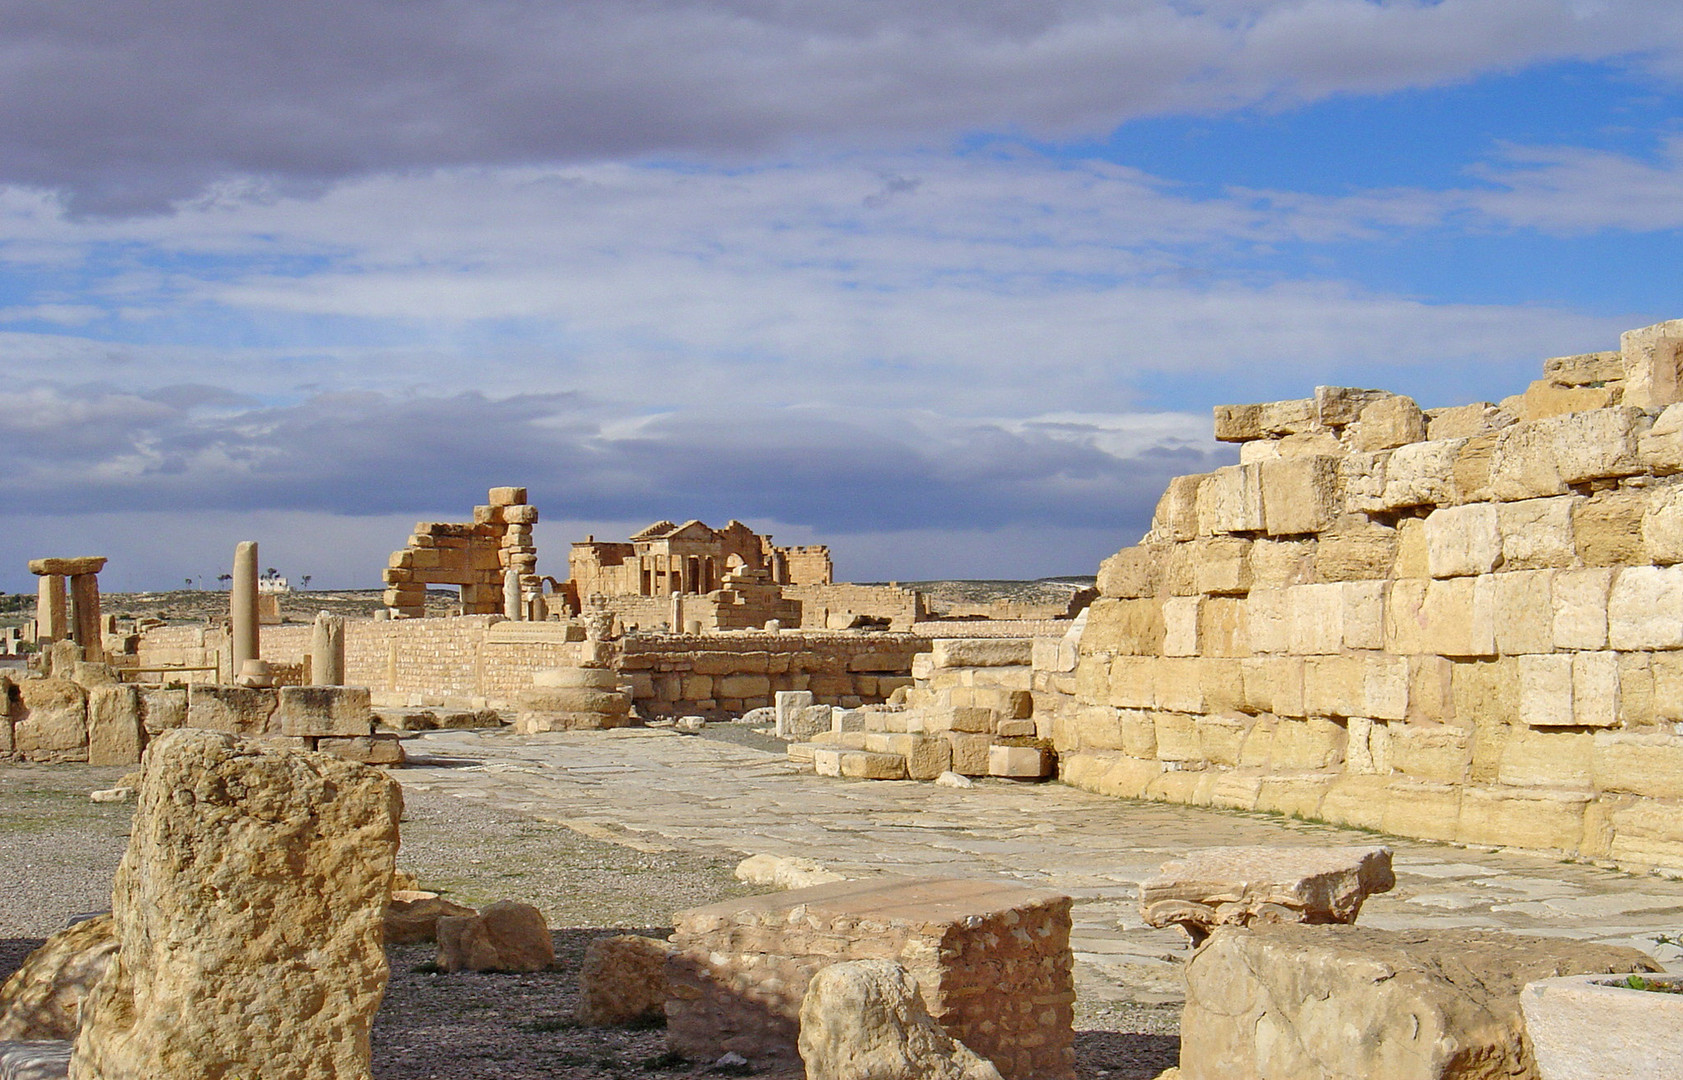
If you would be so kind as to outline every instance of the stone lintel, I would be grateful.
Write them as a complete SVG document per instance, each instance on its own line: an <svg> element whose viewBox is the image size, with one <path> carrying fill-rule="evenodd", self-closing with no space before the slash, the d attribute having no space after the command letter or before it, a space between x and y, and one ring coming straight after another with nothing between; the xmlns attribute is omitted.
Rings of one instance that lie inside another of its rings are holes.
<svg viewBox="0 0 1683 1080"><path fill-rule="evenodd" d="M28 569L35 575L57 575L70 576L99 573L108 561L107 557L86 556L84 557L55 557L29 560Z"/></svg>

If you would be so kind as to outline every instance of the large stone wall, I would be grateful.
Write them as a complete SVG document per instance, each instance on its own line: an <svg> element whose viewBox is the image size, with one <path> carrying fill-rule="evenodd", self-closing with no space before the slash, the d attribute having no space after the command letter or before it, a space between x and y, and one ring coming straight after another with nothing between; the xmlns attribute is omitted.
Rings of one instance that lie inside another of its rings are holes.
<svg viewBox="0 0 1683 1080"><path fill-rule="evenodd" d="M612 642L611 663L634 688L634 700L643 716L735 714L770 704L776 690L812 690L817 701L851 707L884 700L898 686L909 685L913 655L930 650L929 639L898 633L835 633L782 631L694 635L639 633ZM455 618L345 621L346 684L369 687L376 706L423 706L512 707L519 693L530 688L534 671L578 664L584 632L580 625L563 621L517 622L494 616L464 616ZM226 633L218 628L158 627L143 633L136 662L142 665L213 664L227 655ZM265 628L260 642L263 658L282 667L304 665L312 627L303 624ZM205 671L198 681L216 681Z"/></svg>
<svg viewBox="0 0 1683 1080"><path fill-rule="evenodd" d="M1216 437L1240 444L1240 464L1171 481L1145 540L1106 561L1075 659L1073 706L1057 711L1054 735L1067 783L1117 795L1288 813L1418 837L1551 849L1630 864L1683 867L1683 404L1683 320L1625 334L1621 351L1548 360L1543 379L1508 401L1421 412L1408 397L1322 386L1311 399L1216 409Z"/></svg>

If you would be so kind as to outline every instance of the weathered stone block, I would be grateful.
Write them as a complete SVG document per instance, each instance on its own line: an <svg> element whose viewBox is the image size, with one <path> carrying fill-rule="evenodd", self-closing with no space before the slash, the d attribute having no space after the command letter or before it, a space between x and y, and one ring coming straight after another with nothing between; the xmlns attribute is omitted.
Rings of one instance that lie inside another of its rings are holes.
<svg viewBox="0 0 1683 1080"><path fill-rule="evenodd" d="M1543 369L1546 379L1558 385L1567 387L1582 386L1593 386L1600 383L1623 381L1624 375L1622 354L1618 351L1603 351L1551 358L1544 361Z"/></svg>
<svg viewBox="0 0 1683 1080"><path fill-rule="evenodd" d="M1409 658L1399 656L1374 656L1361 658L1363 681L1360 715L1379 720L1400 720L1408 717L1410 676Z"/></svg>
<svg viewBox="0 0 1683 1080"><path fill-rule="evenodd" d="M989 763L988 774L992 776L1022 779L1038 779L1054 775L1056 771L1056 757L1050 750L1037 746L997 745L989 747Z"/></svg>
<svg viewBox="0 0 1683 1080"><path fill-rule="evenodd" d="M1298 585L1285 591L1290 621L1290 651L1302 655L1340 652L1343 648L1345 599L1343 586L1339 584Z"/></svg>
<svg viewBox="0 0 1683 1080"><path fill-rule="evenodd" d="M1156 704L1158 708L1198 714L1205 710L1201 665L1198 658L1165 658L1159 661L1155 678Z"/></svg>
<svg viewBox="0 0 1683 1080"><path fill-rule="evenodd" d="M1198 943L1219 926L1243 926L1287 922L1314 924L1354 923L1367 896L1394 888L1390 849L1380 847L1224 847L1199 850L1163 864L1158 874L1140 885L1140 913L1148 926L1180 925Z"/></svg>
<svg viewBox="0 0 1683 1080"><path fill-rule="evenodd" d="M1491 498L1502 501L1514 501L1565 494L1568 488L1560 473L1556 456L1555 430L1545 421L1531 421L1503 429L1497 437L1490 461L1489 490Z"/></svg>
<svg viewBox="0 0 1683 1080"><path fill-rule="evenodd" d="M1249 563L1249 552L1253 541L1236 537L1218 537L1193 543L1194 552L1193 583L1198 593L1224 596L1243 595L1251 589L1252 575Z"/></svg>
<svg viewBox="0 0 1683 1080"><path fill-rule="evenodd" d="M1314 547L1313 562L1315 572L1323 581L1332 582L1373 580L1389 577L1396 561L1399 538L1396 528L1370 521L1363 515L1353 515L1336 523L1330 531L1322 533Z"/></svg>
<svg viewBox="0 0 1683 1080"><path fill-rule="evenodd" d="M1214 436L1217 441L1232 442L1243 442L1262 438L1264 434L1262 427L1262 404L1238 404L1234 405L1218 405L1214 407Z"/></svg>
<svg viewBox="0 0 1683 1080"><path fill-rule="evenodd" d="M1427 935L1340 926L1277 925L1219 929L1187 964L1187 1003L1182 1017L1181 1080L1231 1080L1267 1077L1384 1077L1388 1080L1440 1080L1532 1075L1534 1070L1524 1035L1518 995L1527 982L1562 971L1583 972L1650 969L1652 960L1632 949L1482 931L1449 930Z"/></svg>
<svg viewBox="0 0 1683 1080"><path fill-rule="evenodd" d="M1033 638L961 638L957 639L934 639L931 650L932 662L936 668L1027 666L1032 663Z"/></svg>
<svg viewBox="0 0 1683 1080"><path fill-rule="evenodd" d="M1165 546L1141 544L1134 547L1125 548L1103 561L1098 572L1097 587L1102 597L1131 598L1151 597L1157 593L1163 579L1164 562L1167 554Z"/></svg>
<svg viewBox="0 0 1683 1080"><path fill-rule="evenodd" d="M1358 419L1347 434L1351 446L1358 451L1372 451L1388 449L1426 440L1428 428L1427 419L1413 399L1398 395L1387 395L1362 406Z"/></svg>
<svg viewBox="0 0 1683 1080"><path fill-rule="evenodd" d="M1657 476L1668 476L1683 472L1683 405L1668 405L1660 414L1651 427L1640 439L1638 448L1643 464Z"/></svg>
<svg viewBox="0 0 1683 1080"><path fill-rule="evenodd" d="M1432 653L1444 656L1486 656L1495 654L1495 587L1492 574L1443 580L1397 580L1391 586L1387 602L1385 642L1387 650L1400 653Z"/></svg>
<svg viewBox="0 0 1683 1080"><path fill-rule="evenodd" d="M1305 720L1282 719L1274 726L1270 761L1274 769L1285 771L1299 770L1308 771L1331 768L1343 760L1347 732L1342 725L1321 717L1311 717Z"/></svg>
<svg viewBox="0 0 1683 1080"><path fill-rule="evenodd" d="M1420 725L1400 724L1389 728L1389 761L1397 772L1413 779L1458 785L1466 782L1471 759L1471 732L1467 729L1442 725Z"/></svg>
<svg viewBox="0 0 1683 1080"><path fill-rule="evenodd" d="M1641 527L1647 501L1644 492L1603 492L1574 505L1574 537L1578 557L1585 566L1625 566L1647 562Z"/></svg>
<svg viewBox="0 0 1683 1080"><path fill-rule="evenodd" d="M277 708L270 726L281 734L308 736L328 735L365 736L371 734L373 722L370 690L363 687L331 686L295 686L279 688Z"/></svg>
<svg viewBox="0 0 1683 1080"><path fill-rule="evenodd" d="M1164 656L1194 656L1199 653L1198 630L1198 613L1203 601L1203 597L1175 597L1163 601L1164 638L1163 643Z"/></svg>
<svg viewBox="0 0 1683 1080"><path fill-rule="evenodd" d="M106 971L119 947L111 915L102 915L80 921L50 936L40 947L31 952L20 967L0 987L0 1041L74 1040L81 1024L83 1003Z"/></svg>
<svg viewBox="0 0 1683 1080"><path fill-rule="evenodd" d="M1243 599L1235 597L1209 597L1198 607L1196 639L1199 651L1207 657L1241 657L1250 655L1247 610Z"/></svg>
<svg viewBox="0 0 1683 1080"><path fill-rule="evenodd" d="M1500 564L1502 557L1502 541L1498 526L1496 505L1488 503L1477 503L1469 505L1436 509L1424 520L1430 575L1435 578L1448 578L1489 573Z"/></svg>
<svg viewBox="0 0 1683 1080"><path fill-rule="evenodd" d="M1192 539L1198 535L1198 510L1197 505L1198 489L1205 478L1203 473L1174 477L1168 484L1158 503L1154 514L1151 532L1152 539L1167 542L1179 542Z"/></svg>
<svg viewBox="0 0 1683 1080"><path fill-rule="evenodd" d="M1310 657L1305 658L1304 677L1306 709L1313 716L1327 716L1346 717L1365 714L1365 688L1366 668L1362 658L1340 655Z"/></svg>
<svg viewBox="0 0 1683 1080"><path fill-rule="evenodd" d="M1372 513L1384 510L1386 506L1384 499L1387 469L1391 451L1364 452L1352 451L1340 456L1338 463L1340 488L1344 495L1346 511L1350 513Z"/></svg>
<svg viewBox="0 0 1683 1080"><path fill-rule="evenodd" d="M1683 563L1683 485L1675 485L1651 491L1644 510L1641 525L1643 546L1648 560L1661 565Z"/></svg>
<svg viewBox="0 0 1683 1080"><path fill-rule="evenodd" d="M1415 506L1443 504L1452 501L1452 479L1454 462L1465 444L1465 439L1447 439L1408 444L1392 451L1385 467L1385 484L1378 509L1397 509Z"/></svg>
<svg viewBox="0 0 1683 1080"><path fill-rule="evenodd" d="M1662 409L1683 399L1683 320L1672 320L1621 334L1621 350L1624 375L1623 402L1627 405L1649 410Z"/></svg>
<svg viewBox="0 0 1683 1080"><path fill-rule="evenodd" d="M761 1066L797 1061L797 1020L813 976L828 965L861 959L887 959L903 965L914 977L936 1024L988 1059L1008 1078L1067 1078L1073 1074L1071 958L1068 949L1070 899L1065 896L986 880L892 878L849 882L725 901L676 915L672 940L677 949L668 969L673 991L667 1005L669 1046L686 1057L711 1060L732 1051ZM1036 1003L1027 1011L1008 1006L1023 1000Z"/></svg>
<svg viewBox="0 0 1683 1080"><path fill-rule="evenodd" d="M1644 469L1639 450L1640 440L1652 424L1642 409L1624 406L1575 413L1550 421L1554 429L1558 470L1562 480L1568 484L1576 484L1598 479L1633 475Z"/></svg>
<svg viewBox="0 0 1683 1080"><path fill-rule="evenodd" d="M1383 648L1386 581L1366 581L1346 582L1336 586L1340 591L1342 606L1340 621L1344 647L1351 649L1379 649Z"/></svg>
<svg viewBox="0 0 1683 1080"><path fill-rule="evenodd" d="M1593 736L1584 731L1520 728L1511 732L1503 747L1497 778L1501 784L1512 787L1541 787L1589 790L1592 782Z"/></svg>
<svg viewBox="0 0 1683 1080"><path fill-rule="evenodd" d="M647 1022L665 1022L664 1005L670 993L666 972L668 961L676 949L667 941L635 935L615 935L592 940L587 947L579 973L580 999L578 1009L579 1022L592 1026L625 1026Z"/></svg>
<svg viewBox="0 0 1683 1080"><path fill-rule="evenodd" d="M1313 456L1265 463L1259 466L1265 531L1272 536L1316 533L1329 526L1342 510L1342 496L1338 486L1337 458L1329 456Z"/></svg>
<svg viewBox="0 0 1683 1080"><path fill-rule="evenodd" d="M1505 655L1549 652L1555 647L1552 586L1555 572L1548 569L1501 573L1494 576L1495 600L1495 614L1494 625L1497 651Z"/></svg>
<svg viewBox="0 0 1683 1080"><path fill-rule="evenodd" d="M382 944L383 913L392 882L401 804L399 786L380 771L317 754L262 750L225 734L180 729L162 734L150 749L130 841L113 886L113 913L121 951L86 1005L69 1075L80 1080L139 1080L158 1077L361 1077L370 1074L369 1031L388 976Z"/></svg>
<svg viewBox="0 0 1683 1080"><path fill-rule="evenodd" d="M202 683L193 683L188 690L188 726L193 728L251 735L270 733L272 718L277 707L278 695L276 690Z"/></svg>
<svg viewBox="0 0 1683 1080"><path fill-rule="evenodd" d="M1198 530L1201 535L1262 532L1264 528L1264 520L1260 465L1236 465L1219 468L1206 476L1198 491Z"/></svg>
<svg viewBox="0 0 1683 1080"><path fill-rule="evenodd" d="M1258 422L1263 435L1276 437L1314 431L1318 425L1314 398L1303 398L1263 403L1259 406L1260 412Z"/></svg>
<svg viewBox="0 0 1683 1080"><path fill-rule="evenodd" d="M1521 847L1541 850L1576 851L1580 849L1589 797L1587 793L1541 789L1519 790L1509 787L1469 787L1462 792L1457 842Z"/></svg>
<svg viewBox="0 0 1683 1080"><path fill-rule="evenodd" d="M1611 588L1607 607L1608 645L1615 650L1683 649L1683 565L1663 567L1647 566L1629 566L1618 571Z"/></svg>
<svg viewBox="0 0 1683 1080"><path fill-rule="evenodd" d="M1411 578L1393 581L1389 586L1386 608L1385 648L1391 652L1407 654L1425 653L1432 649L1427 630L1425 604L1429 581Z"/></svg>
<svg viewBox="0 0 1683 1080"><path fill-rule="evenodd" d="M812 978L801 1004L798 1049L808 1080L857 1080L861 1077L893 1077L899 1080L1001 1080L997 1069L961 1042L953 1039L929 1017L916 980L899 964L887 959L844 961L820 969Z"/></svg>
<svg viewBox="0 0 1683 1080"><path fill-rule="evenodd" d="M474 916L445 916L437 921L437 966L449 972L470 971L533 972L545 970L554 960L553 939L541 912L531 905L504 899L487 906Z"/></svg>
<svg viewBox="0 0 1683 1080"><path fill-rule="evenodd" d="M1512 414L1488 402L1482 402L1458 406L1427 410L1429 440L1442 440L1474 437L1494 432L1515 423L1516 419Z"/></svg>
<svg viewBox="0 0 1683 1080"><path fill-rule="evenodd" d="M1571 509L1579 497L1560 496L1499 504L1498 510L1498 529L1501 540L1501 566L1507 570L1520 570L1571 567L1576 556Z"/></svg>
<svg viewBox="0 0 1683 1080"><path fill-rule="evenodd" d="M11 730L13 750L26 758L51 761L86 760L88 745L87 692L68 678L23 678L14 684L18 702Z"/></svg>

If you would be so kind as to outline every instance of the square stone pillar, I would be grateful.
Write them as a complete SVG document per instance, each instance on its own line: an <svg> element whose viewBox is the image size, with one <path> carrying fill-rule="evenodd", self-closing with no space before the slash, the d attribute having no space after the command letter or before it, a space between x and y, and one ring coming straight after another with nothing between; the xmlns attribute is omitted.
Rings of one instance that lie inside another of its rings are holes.
<svg viewBox="0 0 1683 1080"><path fill-rule="evenodd" d="M71 604L74 615L73 638L82 647L85 660L101 663L105 657L103 646L103 620L101 616L99 587L96 574L92 573L74 574L70 579Z"/></svg>
<svg viewBox="0 0 1683 1080"><path fill-rule="evenodd" d="M101 619L97 575L107 562L106 557L36 558L28 563L30 571L41 578L38 596L37 631L39 641L54 641L70 638L83 647L85 660L99 661L104 659ZM74 618L66 617L65 578L70 578L71 603L69 609Z"/></svg>
<svg viewBox="0 0 1683 1080"><path fill-rule="evenodd" d="M42 573L39 577L36 625L36 640L45 644L67 637L67 614L66 581L63 575Z"/></svg>

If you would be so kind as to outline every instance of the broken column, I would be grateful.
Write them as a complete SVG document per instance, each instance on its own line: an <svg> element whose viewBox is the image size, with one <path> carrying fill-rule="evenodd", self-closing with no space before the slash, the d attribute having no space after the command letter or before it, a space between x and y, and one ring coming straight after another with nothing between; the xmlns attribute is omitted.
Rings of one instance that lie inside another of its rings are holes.
<svg viewBox="0 0 1683 1080"><path fill-rule="evenodd" d="M332 686L343 685L345 680L344 618L325 612L319 612L314 623L311 645L311 684L321 686Z"/></svg>
<svg viewBox="0 0 1683 1080"><path fill-rule="evenodd" d="M100 662L104 657L100 604L97 575L107 562L106 557L49 558L30 560L30 571L42 578L38 594L38 640L61 640L68 636L84 649L84 659ZM70 583L70 618L66 618L65 577Z"/></svg>
<svg viewBox="0 0 1683 1080"><path fill-rule="evenodd" d="M381 929L398 843L401 790L384 772L323 754L272 749L230 735L179 728L161 735L150 749L128 848L115 876L112 909L121 950L87 1002L69 1073L76 1080L203 1080L233 1077L293 1078L370 1076L370 1028L388 976Z"/></svg>
<svg viewBox="0 0 1683 1080"><path fill-rule="evenodd" d="M36 641L43 644L67 638L67 606L65 578L60 574L39 573L36 625Z"/></svg>
<svg viewBox="0 0 1683 1080"><path fill-rule="evenodd" d="M231 628L230 635L230 659L229 682L237 681L246 662L259 660L258 573L258 544L254 541L244 541L236 546L232 571L233 576L230 603Z"/></svg>

